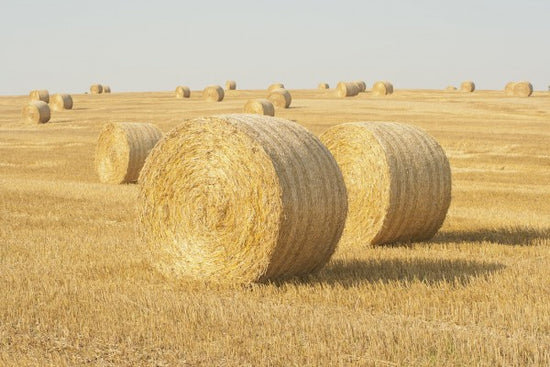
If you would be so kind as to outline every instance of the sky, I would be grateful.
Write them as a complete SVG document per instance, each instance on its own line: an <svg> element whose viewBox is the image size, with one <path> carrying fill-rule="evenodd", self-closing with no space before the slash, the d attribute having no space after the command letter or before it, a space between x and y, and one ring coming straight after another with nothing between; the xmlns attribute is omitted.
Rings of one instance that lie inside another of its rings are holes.
<svg viewBox="0 0 550 367"><path fill-rule="evenodd" d="M210 84L224 84L227 79L237 80L237 89L264 89L272 82L283 82L288 89L315 88L319 82L327 82L332 86L341 80L363 80L370 86L377 80L390 80L396 88L440 89L450 85L458 86L462 80L474 80L477 89L502 89L508 81L529 80L537 90L547 90L550 84L550 0L384 0L340 1L282 0L180 1L164 0L27 1L2 0L0 11L0 95L28 94L31 89L47 89L52 93L82 93L95 83L110 85L113 92L132 91L172 91L178 85L187 85L194 91Z"/></svg>

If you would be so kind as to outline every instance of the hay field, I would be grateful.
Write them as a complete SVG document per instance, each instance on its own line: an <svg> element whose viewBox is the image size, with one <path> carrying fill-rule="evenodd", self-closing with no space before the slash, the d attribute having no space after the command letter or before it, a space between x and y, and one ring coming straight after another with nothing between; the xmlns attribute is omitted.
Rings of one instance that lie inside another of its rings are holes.
<svg viewBox="0 0 550 367"><path fill-rule="evenodd" d="M0 97L0 366L42 365L259 366L351 365L355 366L446 365L550 365L550 93L536 91L531 98L506 98L503 91L476 91L472 93L398 89L391 96L373 98L368 92L346 99L337 98L333 90L291 90L293 102L289 109L276 109L276 116L297 121L318 135L336 123L355 121L398 121L421 127L437 139L450 159L453 182L452 202L442 230L429 242L370 248L359 247L337 251L331 262L317 275L303 280L232 288L173 282L154 271L136 234L136 185L101 185L94 171L94 147L104 121L152 122L165 133L185 118L224 113L240 113L248 98L265 98L266 91L227 91L221 103L204 102L199 91L193 91L189 99L175 99L174 92L73 95L74 110L53 112L49 124L39 125L20 122L20 112L29 96Z"/></svg>

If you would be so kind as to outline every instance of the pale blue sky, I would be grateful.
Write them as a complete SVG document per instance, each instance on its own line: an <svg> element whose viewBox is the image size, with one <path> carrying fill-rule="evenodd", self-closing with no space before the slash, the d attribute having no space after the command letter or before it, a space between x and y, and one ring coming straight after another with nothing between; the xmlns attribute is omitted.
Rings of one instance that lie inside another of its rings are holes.
<svg viewBox="0 0 550 367"><path fill-rule="evenodd" d="M472 0L450 1L445 0L301 1L280 0L276 1L173 1L169 0L143 1L98 0L89 2L53 0L33 1L2 0L0 11L0 95L26 94L32 89L48 89L52 92L83 92L93 83L109 84L113 91L149 91L172 90L179 84L189 85L193 89L201 89L208 84L222 84L228 79L235 79L240 89L265 88L270 82L281 81L289 88L311 88L324 80L333 86L338 80L363 79L370 85L377 79L391 80L396 88L441 88L468 79L474 80L478 89L501 89L510 80L530 80L537 90L546 90L550 84L550 0Z"/></svg>

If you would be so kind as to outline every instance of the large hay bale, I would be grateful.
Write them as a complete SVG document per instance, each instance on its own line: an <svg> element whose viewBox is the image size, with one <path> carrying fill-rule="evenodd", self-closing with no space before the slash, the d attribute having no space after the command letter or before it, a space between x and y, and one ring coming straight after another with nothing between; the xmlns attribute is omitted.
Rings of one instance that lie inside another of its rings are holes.
<svg viewBox="0 0 550 367"><path fill-rule="evenodd" d="M329 84L327 83L322 82L318 84L318 89L322 90L326 90L329 89Z"/></svg>
<svg viewBox="0 0 550 367"><path fill-rule="evenodd" d="M43 101L35 101L37 100L29 102L23 109L22 112L22 118L24 121L36 123L44 123L49 122L51 114L49 104Z"/></svg>
<svg viewBox="0 0 550 367"><path fill-rule="evenodd" d="M33 101L42 101L46 103L49 103L50 98L48 90L32 90L29 94L30 100Z"/></svg>
<svg viewBox="0 0 550 367"><path fill-rule="evenodd" d="M187 86L178 86L175 91L176 98L190 98L190 96L191 92L189 87Z"/></svg>
<svg viewBox="0 0 550 367"><path fill-rule="evenodd" d="M247 101L244 107L244 111L245 113L265 115L274 116L275 112L274 106L270 100L266 99L252 99Z"/></svg>
<svg viewBox="0 0 550 367"><path fill-rule="evenodd" d="M352 96L356 96L359 92L360 88L358 84L354 82L348 82L340 81L337 85L336 90L338 97L343 98Z"/></svg>
<svg viewBox="0 0 550 367"><path fill-rule="evenodd" d="M222 87L218 85L210 85L212 86L207 86L203 91L203 99L204 99L211 102L218 102L223 100L224 96L224 91Z"/></svg>
<svg viewBox="0 0 550 367"><path fill-rule="evenodd" d="M278 89L272 90L268 95L268 99L272 102L275 107L280 108L287 108L291 105L292 99L291 95L289 91L285 89L280 88Z"/></svg>
<svg viewBox="0 0 550 367"><path fill-rule="evenodd" d="M102 85L102 93L111 93L111 90L110 86L106 85Z"/></svg>
<svg viewBox="0 0 550 367"><path fill-rule="evenodd" d="M528 97L532 95L533 91L533 87L531 83L527 81L522 81L514 83L513 90L513 95L517 97Z"/></svg>
<svg viewBox="0 0 550 367"><path fill-rule="evenodd" d="M236 90L236 81L232 80L227 80L225 84L225 90Z"/></svg>
<svg viewBox="0 0 550 367"><path fill-rule="evenodd" d="M98 139L95 156L95 166L100 182L116 184L135 182L138 180L139 174L148 155L157 142L162 138L163 134L155 125L148 123L137 123L124 122L120 123L108 123L104 125Z"/></svg>
<svg viewBox="0 0 550 367"><path fill-rule="evenodd" d="M56 94L52 96L50 104L50 108L55 111L59 111L63 110L72 109L73 107L73 100L70 94Z"/></svg>
<svg viewBox="0 0 550 367"><path fill-rule="evenodd" d="M281 83L272 83L267 89L268 92L270 92L277 89L285 89L284 85Z"/></svg>
<svg viewBox="0 0 550 367"><path fill-rule="evenodd" d="M303 275L318 271L331 257L343 229L347 207L346 192L340 171L332 156L316 137L298 124L279 118L247 114L237 114L198 118L185 121L167 134L152 151L146 162L140 177L140 189L138 204L143 239L149 244L154 265L167 276L179 278L192 278L216 282L241 284Z"/></svg>
<svg viewBox="0 0 550 367"><path fill-rule="evenodd" d="M432 238L444 221L451 199L451 175L449 163L444 151L436 141L426 133L415 127L395 123L369 122L359 122L338 125L326 131L320 138L331 152L339 165L345 180L348 196L348 215L345 229L340 242L340 246L351 246L372 245L403 241L420 241Z"/></svg>
<svg viewBox="0 0 550 367"><path fill-rule="evenodd" d="M387 95L392 94L394 90L393 86L390 82L386 81L378 81L373 84L372 91L372 95L375 96L383 96Z"/></svg>
<svg viewBox="0 0 550 367"><path fill-rule="evenodd" d="M366 84L365 82L361 80L358 80L354 82L358 85L359 89L360 94L361 92L365 92L366 90Z"/></svg>
<svg viewBox="0 0 550 367"><path fill-rule="evenodd" d="M475 90L475 86L474 82L470 81L465 81L461 83L461 85L460 90L463 92L472 92Z"/></svg>
<svg viewBox="0 0 550 367"><path fill-rule="evenodd" d="M103 91L103 86L100 84L94 84L90 86L90 93L93 94L101 94Z"/></svg>

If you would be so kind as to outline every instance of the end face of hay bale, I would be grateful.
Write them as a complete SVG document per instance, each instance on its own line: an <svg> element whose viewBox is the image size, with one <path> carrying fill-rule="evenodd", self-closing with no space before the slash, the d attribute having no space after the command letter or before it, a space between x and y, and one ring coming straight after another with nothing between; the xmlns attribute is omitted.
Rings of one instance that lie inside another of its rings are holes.
<svg viewBox="0 0 550 367"><path fill-rule="evenodd" d="M514 94L514 85L517 83L515 82L510 82L505 85L504 92L506 96L513 96Z"/></svg>
<svg viewBox="0 0 550 367"><path fill-rule="evenodd" d="M277 89L285 89L284 85L281 83L274 83L270 85L269 85L267 89L268 92L270 92Z"/></svg>
<svg viewBox="0 0 550 367"><path fill-rule="evenodd" d="M323 82L318 84L318 89L322 90L326 90L329 89L329 85L330 84L326 83Z"/></svg>
<svg viewBox="0 0 550 367"><path fill-rule="evenodd" d="M93 94L101 94L103 91L103 86L100 84L94 84L90 86L90 93Z"/></svg>
<svg viewBox="0 0 550 367"><path fill-rule="evenodd" d="M102 85L102 93L111 93L111 90L110 86L106 85Z"/></svg>
<svg viewBox="0 0 550 367"><path fill-rule="evenodd" d="M394 90L393 86L390 82L386 81L378 81L373 84L372 91L372 95L375 96L383 96L387 95L392 94Z"/></svg>
<svg viewBox="0 0 550 367"><path fill-rule="evenodd" d="M190 98L190 96L191 92L189 87L187 86L178 86L175 91L176 98Z"/></svg>
<svg viewBox="0 0 550 367"><path fill-rule="evenodd" d="M116 184L136 182L145 160L152 149L162 136L162 132L154 125L149 123L134 123L125 122L121 123L108 123L104 125L98 139L95 156L95 166L100 182Z"/></svg>
<svg viewBox="0 0 550 367"><path fill-rule="evenodd" d="M340 246L349 247L382 244L403 241L420 241L432 238L444 221L451 200L451 176L449 163L443 150L436 141L423 131L411 126L394 123L362 122L338 125L326 131L320 138L331 152L339 165L345 180L348 196L348 215L345 229L340 242Z"/></svg>
<svg viewBox="0 0 550 367"><path fill-rule="evenodd" d="M528 97L532 95L533 91L533 87L531 83L527 81L522 81L514 83L513 88L513 95L517 97Z"/></svg>
<svg viewBox="0 0 550 367"><path fill-rule="evenodd" d="M465 81L461 83L461 85L460 90L463 92L474 92L475 90L475 85L473 81Z"/></svg>
<svg viewBox="0 0 550 367"><path fill-rule="evenodd" d="M46 123L50 120L51 114L49 105L43 101L31 101L23 108L22 113L22 119L25 121L35 123Z"/></svg>
<svg viewBox="0 0 550 367"><path fill-rule="evenodd" d="M279 108L287 108L291 105L292 99L291 95L289 91L285 89L280 88L271 91L268 96L268 100L276 107Z"/></svg>
<svg viewBox="0 0 550 367"><path fill-rule="evenodd" d="M166 135L152 151L141 174L138 207L140 216L142 235L151 248L152 260L157 268L169 277L190 278L215 282L241 284L303 275L319 270L329 259L341 234L345 217L347 202L342 176L333 158L316 137L297 124L290 121L266 116L241 114L198 118L185 121Z"/></svg>
<svg viewBox="0 0 550 367"><path fill-rule="evenodd" d="M203 99L204 99L210 102L219 102L223 100L224 96L224 91L222 87L218 85L214 85L210 86L207 86L203 91Z"/></svg>
<svg viewBox="0 0 550 367"><path fill-rule="evenodd" d="M48 90L34 90L29 93L30 100L33 101L42 101L49 104L50 98Z"/></svg>
<svg viewBox="0 0 550 367"><path fill-rule="evenodd" d="M352 96L356 96L360 91L360 88L358 84L354 82L347 82L341 81L337 84L336 91L338 97L343 98Z"/></svg>
<svg viewBox="0 0 550 367"><path fill-rule="evenodd" d="M70 94L56 94L52 96L50 104L51 109L55 111L60 111L70 109L74 108L73 107L73 100Z"/></svg>
<svg viewBox="0 0 550 367"><path fill-rule="evenodd" d="M267 99L252 99L248 100L244 106L244 113L257 114L270 116L274 116L275 112L274 105Z"/></svg>
<svg viewBox="0 0 550 367"><path fill-rule="evenodd" d="M236 81L232 80L227 80L225 84L225 90L236 90Z"/></svg>

